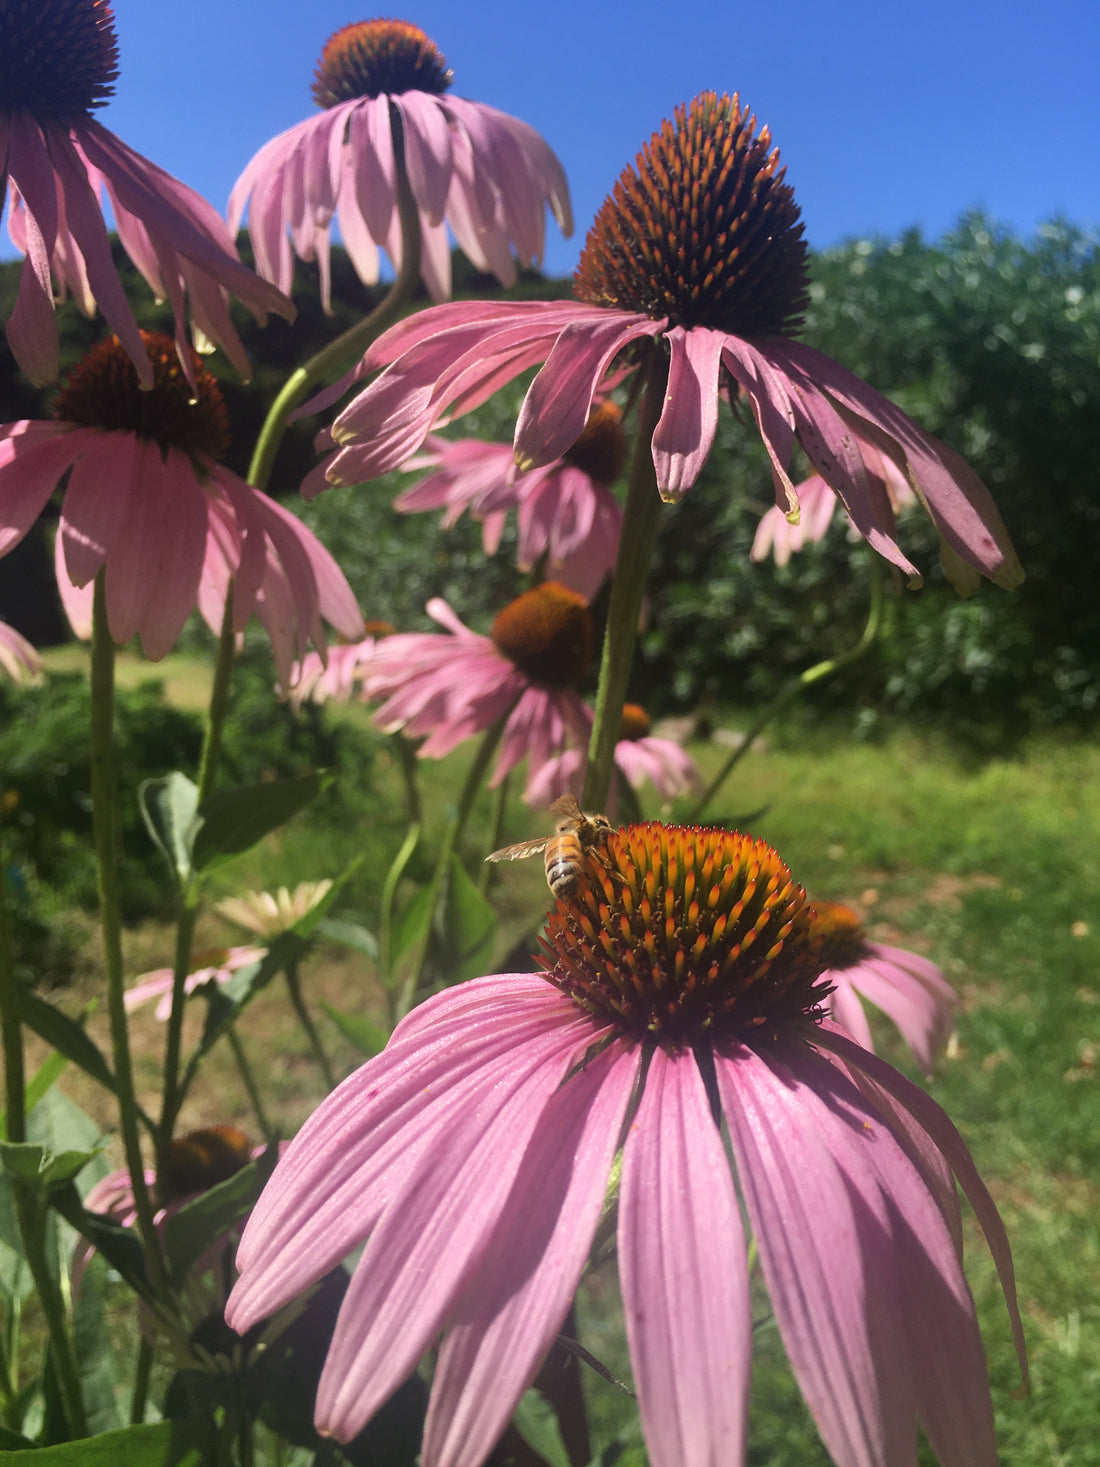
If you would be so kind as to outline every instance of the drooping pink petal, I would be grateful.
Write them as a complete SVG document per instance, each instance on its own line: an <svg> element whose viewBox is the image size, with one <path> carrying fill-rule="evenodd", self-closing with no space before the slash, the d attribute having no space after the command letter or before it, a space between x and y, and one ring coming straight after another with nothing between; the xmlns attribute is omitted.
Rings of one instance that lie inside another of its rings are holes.
<svg viewBox="0 0 1100 1467"><path fill-rule="evenodd" d="M21 420L7 426L0 439L0 555L5 554L21 541L42 512L58 482L86 443L85 430L73 430L70 425Z"/></svg>
<svg viewBox="0 0 1100 1467"><path fill-rule="evenodd" d="M492 1240L495 1224L545 1110L593 1028L587 1021L549 1030L544 1021L538 1035L530 1034L511 1064L502 1056L492 1071L492 1094L454 1102L418 1148L418 1165L395 1189L360 1258L340 1311L318 1388L315 1417L318 1429L346 1441L356 1434L416 1364L447 1319L457 1297Z"/></svg>
<svg viewBox="0 0 1100 1467"><path fill-rule="evenodd" d="M0 670L15 683L39 681L42 674L42 660L33 645L15 629L4 622L0 622Z"/></svg>
<svg viewBox="0 0 1100 1467"><path fill-rule="evenodd" d="M409 184L428 224L436 227L442 223L451 180L452 160L451 132L440 99L431 94L414 91L393 97L393 103L402 119Z"/></svg>
<svg viewBox="0 0 1100 1467"><path fill-rule="evenodd" d="M576 1289L594 1235L625 1110L637 1071L637 1054L611 1046L570 1076L551 1098L532 1137L481 1264L472 1273L448 1315L449 1329L436 1360L422 1455L423 1467L459 1467L466 1462L483 1460L502 1433L523 1390L529 1385L557 1332Z"/></svg>
<svg viewBox="0 0 1100 1467"><path fill-rule="evenodd" d="M120 534L126 533L130 509L130 495L134 483L138 440L131 433L112 433L75 460L64 496L58 534L64 550L65 569L73 584L81 588L94 578L113 549ZM83 430L90 435L97 430Z"/></svg>
<svg viewBox="0 0 1100 1467"><path fill-rule="evenodd" d="M700 327L688 330L678 325L665 333L671 352L665 405L652 438L653 460L661 497L668 502L678 502L694 483L712 447L717 426L719 370L727 339L725 333Z"/></svg>
<svg viewBox="0 0 1100 1467"><path fill-rule="evenodd" d="M624 1316L646 1442L653 1467L704 1467L743 1461L752 1345L747 1255L736 1194L720 1133L711 1111L691 1048L672 1055L659 1046L654 1049L639 1107L625 1142L618 1232Z"/></svg>

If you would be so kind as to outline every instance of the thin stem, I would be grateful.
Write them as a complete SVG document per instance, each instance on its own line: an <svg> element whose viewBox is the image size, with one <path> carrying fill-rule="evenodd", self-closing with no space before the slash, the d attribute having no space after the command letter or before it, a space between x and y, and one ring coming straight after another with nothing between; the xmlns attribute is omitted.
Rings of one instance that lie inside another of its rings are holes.
<svg viewBox="0 0 1100 1467"><path fill-rule="evenodd" d="M261 1131L267 1141L274 1139L276 1133L266 1115L255 1076L235 1024L230 1022L226 1030L226 1035L233 1053L238 1070Z"/></svg>
<svg viewBox="0 0 1100 1467"><path fill-rule="evenodd" d="M395 757L400 767L405 788L406 801L410 825L420 825L423 821L418 779L418 762L416 748L414 742L398 731L391 746L395 753Z"/></svg>
<svg viewBox="0 0 1100 1467"><path fill-rule="evenodd" d="M300 1022L308 1038L315 1057L329 1091L335 1089L337 1083L315 1025L306 1007L301 989L297 962L289 962L285 970L285 976L291 1001Z"/></svg>
<svg viewBox="0 0 1100 1467"><path fill-rule="evenodd" d="M179 1074L186 979L190 970L193 942L200 906L200 890L192 880L184 890L177 929L174 959L172 997L166 1035L161 1117L156 1138L157 1167L159 1171L171 1142L175 1125L184 1096L180 1087ZM227 591L199 767L197 801L201 805L213 788L228 709L229 692L235 657L235 638L233 628L233 589L231 584Z"/></svg>
<svg viewBox="0 0 1100 1467"><path fill-rule="evenodd" d="M413 999L422 979L430 948L432 928L437 910L449 873L451 857L467 822L478 792L512 710L510 707L487 731L472 762L462 789L456 811L444 833L436 865L428 891L427 913L424 933L413 968L403 986L396 1016L399 1020L411 1008Z"/></svg>
<svg viewBox="0 0 1100 1467"><path fill-rule="evenodd" d="M104 576L102 570L95 579L93 610L91 686L91 789L94 839L116 1091L119 1103L121 1132L132 1185L139 1232L144 1245L146 1267L156 1292L165 1296L168 1286L147 1185L138 1131L136 1098L124 1000L113 745L114 668L115 650L107 622Z"/></svg>
<svg viewBox="0 0 1100 1467"><path fill-rule="evenodd" d="M510 780L510 775L505 775L495 790L491 814L491 833L487 849L491 852L496 850L501 846ZM495 871L494 864L483 862L478 884L479 891L484 895L488 890Z"/></svg>
<svg viewBox="0 0 1100 1467"><path fill-rule="evenodd" d="M765 727L805 689L828 678L865 655L876 640L881 624L883 604L883 575L881 559L871 551L871 597L867 620L859 639L845 652L819 662L792 679L774 700L766 706L744 734L685 818L688 823L695 822Z"/></svg>
<svg viewBox="0 0 1100 1467"><path fill-rule="evenodd" d="M396 199L402 245L402 261L392 286L378 306L359 323L342 334L291 374L271 407L258 438L248 473L248 482L253 486L267 488L275 458L285 432L290 413L303 401L312 386L347 368L395 321L413 298L419 277L421 253L421 236L419 216L407 177L402 130L399 117L391 104L390 110L394 149Z"/></svg>
<svg viewBox="0 0 1100 1467"><path fill-rule="evenodd" d="M131 1404L129 1421L131 1425L141 1425L144 1420L153 1359L153 1346L142 1336L139 1340L139 1346L131 1397Z"/></svg>
<svg viewBox="0 0 1100 1467"><path fill-rule="evenodd" d="M49 1265L46 1243L47 1208L30 1183L13 1176L11 1186L23 1248L45 1318L64 1411L72 1440L88 1435L74 1343L70 1335L64 1300ZM0 861L0 1025L5 1073L6 1139L14 1144L26 1142L25 1077L17 982L8 913L5 868ZM17 1388L13 1362L3 1350L4 1384ZM8 1302L13 1313L17 1306L14 1297Z"/></svg>
<svg viewBox="0 0 1100 1467"><path fill-rule="evenodd" d="M639 415L620 542L608 611L596 704L582 804L589 809L602 809L607 799L624 705L648 569L656 539L661 506L652 459L651 439L662 409L667 377L667 363L657 351L652 351L645 366L646 383Z"/></svg>

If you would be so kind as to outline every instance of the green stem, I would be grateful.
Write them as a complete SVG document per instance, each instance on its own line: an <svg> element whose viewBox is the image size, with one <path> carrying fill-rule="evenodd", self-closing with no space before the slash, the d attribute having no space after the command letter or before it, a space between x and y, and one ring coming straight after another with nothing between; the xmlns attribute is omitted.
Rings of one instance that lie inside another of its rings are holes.
<svg viewBox="0 0 1100 1467"><path fill-rule="evenodd" d="M139 1425L144 1422L147 1399L153 1359L153 1348L143 1336L139 1340L138 1356L135 1365L135 1372L131 1395L130 1425Z"/></svg>
<svg viewBox="0 0 1100 1467"><path fill-rule="evenodd" d="M156 1138L157 1169L159 1173L172 1138L175 1125L184 1097L179 1076L186 979L190 971L194 935L200 907L200 893L197 883L190 881L184 890L177 930L174 959L172 998L166 1033L161 1117ZM231 584L227 594L219 640L198 774L197 802L201 806L213 788L228 709L229 693L235 657L235 638L233 630L233 592Z"/></svg>
<svg viewBox="0 0 1100 1467"><path fill-rule="evenodd" d="M687 823L694 823L765 727L805 689L828 678L865 655L876 639L880 628L883 605L883 575L881 558L871 551L871 599L866 623L857 642L845 652L819 662L794 678L752 723L685 818Z"/></svg>
<svg viewBox="0 0 1100 1467"><path fill-rule="evenodd" d="M276 1133L266 1115L255 1076L234 1023L230 1022L226 1030L226 1036L232 1049L238 1070L262 1134L268 1143L275 1138Z"/></svg>
<svg viewBox="0 0 1100 1467"><path fill-rule="evenodd" d="M422 822L422 811L418 780L418 760L415 744L401 732L397 732L391 746L400 767L405 788L406 800L410 825L419 826Z"/></svg>
<svg viewBox="0 0 1100 1467"><path fill-rule="evenodd" d="M93 610L91 685L91 796L108 1006L123 1145L132 1185L139 1233L143 1241L147 1271L157 1293L166 1294L168 1285L145 1178L124 998L114 770L113 765L114 646L107 622L104 576L102 570L95 579Z"/></svg>
<svg viewBox="0 0 1100 1467"><path fill-rule="evenodd" d="M462 789L456 811L445 832L429 888L425 928L413 968L403 986L396 1014L398 1020L409 1011L422 979L430 948L432 928L449 873L451 857L467 822L490 762L512 711L510 707L487 731L472 762Z"/></svg>
<svg viewBox="0 0 1100 1467"><path fill-rule="evenodd" d="M312 386L348 368L401 314L414 295L420 273L421 239L419 215L408 181L400 120L391 104L391 127L393 132L396 197L402 244L402 262L391 288L375 309L291 374L272 405L259 435L248 473L248 483L259 488L266 488L270 480L275 458L285 432L289 415L305 398Z"/></svg>
<svg viewBox="0 0 1100 1467"><path fill-rule="evenodd" d="M639 415L621 536L608 611L596 703L582 803L587 808L600 810L606 802L612 774L615 746L620 736L622 715L645 586L660 519L661 506L652 459L651 439L662 410L667 377L667 362L655 349L648 358L644 394Z"/></svg>
<svg viewBox="0 0 1100 1467"><path fill-rule="evenodd" d="M385 990L388 1021L391 1031L397 1021L397 1004L393 968L393 909L398 884L419 842L420 826L414 823L410 826L402 845L390 866L382 891L379 934L379 967Z"/></svg>
<svg viewBox="0 0 1100 1467"><path fill-rule="evenodd" d="M336 1088L336 1081L318 1032L305 1004L301 988L297 962L289 962L285 970L285 974L289 995L298 1018L308 1038L315 1057L329 1091Z"/></svg>
<svg viewBox="0 0 1100 1467"><path fill-rule="evenodd" d="M510 775L506 775L495 789L491 815L491 834L487 849L491 852L501 847L510 779ZM483 862L478 884L478 888L482 895L486 894L495 871L494 864Z"/></svg>
<svg viewBox="0 0 1100 1467"><path fill-rule="evenodd" d="M72 1440L88 1435L74 1344L69 1332L64 1300L49 1265L46 1243L47 1210L43 1200L37 1196L31 1184L13 1176L10 1183L23 1247L46 1321L64 1412ZM17 982L8 912L5 869L0 859L0 1027L5 1071L6 1139L14 1144L26 1142L25 1075ZM4 1383L16 1386L13 1363L3 1351ZM16 1306L14 1299L9 1302L13 1312Z"/></svg>

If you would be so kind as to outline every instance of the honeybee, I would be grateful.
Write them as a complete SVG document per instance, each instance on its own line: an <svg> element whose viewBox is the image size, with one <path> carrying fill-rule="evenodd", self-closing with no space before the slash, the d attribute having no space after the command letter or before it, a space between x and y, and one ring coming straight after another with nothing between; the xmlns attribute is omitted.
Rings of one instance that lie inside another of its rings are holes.
<svg viewBox="0 0 1100 1467"><path fill-rule="evenodd" d="M581 882L583 861L586 854L595 854L602 860L602 847L613 826L604 814L583 812L573 794L568 793L553 801L549 809L560 817L551 836L510 845L486 856L488 862L524 859L544 852L546 879L552 894L557 898L565 900L574 894Z"/></svg>

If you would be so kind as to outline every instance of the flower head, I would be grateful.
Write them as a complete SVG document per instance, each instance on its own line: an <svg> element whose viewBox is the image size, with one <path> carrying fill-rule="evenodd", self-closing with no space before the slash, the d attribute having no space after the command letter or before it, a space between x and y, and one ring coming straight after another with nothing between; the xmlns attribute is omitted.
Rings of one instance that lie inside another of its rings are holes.
<svg viewBox="0 0 1100 1467"><path fill-rule="evenodd" d="M560 460L522 474L516 471L512 446L473 439L454 440L430 436L424 452L406 468L432 467L437 470L399 496L394 507L403 513L444 508L443 527L450 528L466 509L482 523L485 554L496 554L509 510L516 507L519 533L517 564L528 573L545 557L545 574L591 600L614 567L622 521L621 509L610 487L621 471L627 447L619 410L611 400L596 404L579 439Z"/></svg>
<svg viewBox="0 0 1100 1467"><path fill-rule="evenodd" d="M827 1002L831 1016L866 1049L873 1049L870 1028L861 998L869 1000L893 1021L926 1075L953 1032L956 995L939 968L925 957L891 946L870 942L855 912L843 904L814 901L815 924L822 941L822 960L825 966L824 979L833 986Z"/></svg>
<svg viewBox="0 0 1100 1467"><path fill-rule="evenodd" d="M292 893L283 885L273 894L269 892L251 892L242 898L226 898L216 904L216 909L224 916L269 942L294 927L327 896L334 883L328 878L317 881L299 883Z"/></svg>
<svg viewBox="0 0 1100 1467"><path fill-rule="evenodd" d="M668 382L651 446L658 487L665 498L676 501L693 485L714 442L720 396L739 391L748 401L771 461L778 506L796 520L800 501L788 471L795 440L844 505L859 535L914 578L918 573L899 547L858 445L869 442L891 460L929 512L947 549L946 562L958 582L969 585L977 571L1008 587L1022 575L998 512L980 480L954 451L925 433L895 405L821 353L792 339L806 295L805 249L796 205L767 132L737 99L706 92L664 124L621 178L590 230L575 278L576 303L456 303L431 309L390 329L372 346L351 379L386 368L335 420L332 436L344 447L330 466L333 482L362 482L405 462L442 418L471 410L519 372L544 361L525 399L514 436L516 461L524 470L553 461L576 442L607 371L624 352L638 358L659 351Z"/></svg>
<svg viewBox="0 0 1100 1467"><path fill-rule="evenodd" d="M217 383L192 353L190 381L180 366L172 340L142 332L143 353L153 372L153 386L144 391L132 362L116 337L91 349L58 397L54 422L26 420L0 425L0 556L11 550L28 531L68 471L56 544L57 585L77 634L89 635L94 577L104 571L108 622L112 638L121 646L140 633L145 654L155 661L168 653L196 604L215 630L220 628L229 581L233 583L233 629L241 632L255 611L269 632L281 681L311 641L324 648L323 617L348 637L360 634L363 623L348 585L332 557L295 517L215 461L228 445L227 415Z"/></svg>
<svg viewBox="0 0 1100 1467"><path fill-rule="evenodd" d="M838 501L834 492L820 475L813 475L795 487L801 506L801 518L793 524L778 506L771 506L760 519L749 557L754 561L762 561L771 551L778 566L786 566L792 553L800 551L804 544L816 542L824 538ZM892 526L897 512L915 502L912 488L893 460L868 443L858 442L865 463L870 491L877 495L881 519Z"/></svg>
<svg viewBox="0 0 1100 1467"><path fill-rule="evenodd" d="M396 205L398 168L405 168L421 224L421 277L434 300L446 299L452 290L448 223L461 249L479 270L494 273L506 287L516 282L516 259L528 266L542 259L547 204L567 235L573 230L568 189L560 162L534 128L493 108L449 94L452 75L436 45L417 27L402 21L381 19L348 24L325 42L312 93L323 111L269 141L252 159L231 192L229 223L236 230L248 205L250 232L260 273L289 291L295 256L319 262L324 307L328 310L330 229L334 216L355 269L366 285L378 281L380 247L399 269L403 243Z"/></svg>
<svg viewBox="0 0 1100 1467"><path fill-rule="evenodd" d="M592 620L582 597L550 581L516 598L496 616L489 638L470 631L440 598L428 602L427 611L447 632L393 635L376 644L364 682L366 698L383 701L374 721L386 733L399 731L424 740L421 756L440 758L467 739L506 719L493 778L495 784L527 755L532 771L571 742L585 741L591 716L576 690L588 670L592 652Z"/></svg>
<svg viewBox="0 0 1100 1467"><path fill-rule="evenodd" d="M954 1127L925 1094L820 1017L826 994L812 910L774 850L747 835L646 824L613 831L588 860L579 890L550 916L541 975L502 975L469 982L433 998L399 1024L386 1051L344 1082L293 1140L245 1229L226 1320L241 1333L288 1302L352 1250L364 1245L337 1322L318 1390L316 1424L339 1439L350 1439L424 1353L438 1344L422 1457L425 1467L476 1467L489 1453L558 1331L585 1266L619 1149L618 1254L627 1335L647 1448L654 1467L743 1462L752 1329L741 1192L786 1350L830 1453L841 1467L914 1461L918 1421L948 1467L991 1467L997 1459L984 1357L961 1261L961 1218L952 1172L972 1201L999 1268L1023 1363L1010 1257L1001 1222Z"/></svg>
<svg viewBox="0 0 1100 1467"><path fill-rule="evenodd" d="M614 754L615 767L607 801L607 810L611 815L617 810L617 774L623 775L634 790L649 780L663 800L670 800L702 787L700 770L691 756L676 740L653 735L648 714L637 704L626 704L622 712L620 735ZM587 766L587 751L574 747L552 758L540 769L533 771L524 793L524 800L533 807L545 808L566 791L581 799Z"/></svg>
<svg viewBox="0 0 1100 1467"><path fill-rule="evenodd" d="M236 971L262 960L266 952L265 948L245 946L217 949L196 953L192 958L198 964L186 976L184 986L185 996L210 983L223 986L229 982ZM154 1016L163 1023L170 1017L174 976L172 968L167 967L140 974L134 985L124 993L124 1005L127 1012L131 1012L153 998L160 998Z"/></svg>
<svg viewBox="0 0 1100 1467"><path fill-rule="evenodd" d="M394 632L393 624L383 621L365 622L366 635L361 641L339 644L329 649L327 659L314 652L308 653L292 676L290 701L296 709L306 700L321 704L329 698L341 703L348 702L368 671L375 644L378 639Z"/></svg>
<svg viewBox="0 0 1100 1467"><path fill-rule="evenodd" d="M243 377L250 376L247 356L228 312L229 294L236 296L262 324L270 310L293 320L294 309L283 295L240 263L225 223L206 201L124 144L91 115L110 98L119 66L112 10L107 0L2 0L3 46L0 55L0 174L10 198L9 231L25 257L16 302L7 325L8 341L19 365L38 386L55 379L59 366L54 300L70 293L89 317L98 304L132 362L143 388L151 387L154 373L113 263L100 201L106 189L123 247L158 298L171 301L180 363L194 386L194 366L185 333L185 315L190 314L196 338L220 344Z"/></svg>

